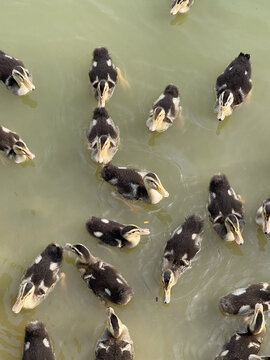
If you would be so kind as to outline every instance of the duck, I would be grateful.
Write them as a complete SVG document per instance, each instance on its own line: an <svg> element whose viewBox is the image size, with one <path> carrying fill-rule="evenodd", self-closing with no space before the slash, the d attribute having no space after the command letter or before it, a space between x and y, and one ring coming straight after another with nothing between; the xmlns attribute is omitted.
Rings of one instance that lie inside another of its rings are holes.
<svg viewBox="0 0 270 360"><path fill-rule="evenodd" d="M172 236L167 242L162 259L162 281L164 289L164 296L163 300L165 304L170 303L171 293L171 289L178 281L180 277L187 268L190 267L191 261L200 249L201 248L203 221L199 215L193 215L188 217L183 224L177 227Z"/></svg>
<svg viewBox="0 0 270 360"><path fill-rule="evenodd" d="M59 245L55 243L50 243L41 254L37 256L33 263L27 270L20 283L19 292L16 302L11 310L16 314L20 312L22 308L28 309L32 309L38 306L48 295L54 288L56 284L64 275L64 273L59 274L59 272L63 257L63 248Z"/></svg>
<svg viewBox="0 0 270 360"><path fill-rule="evenodd" d="M101 172L101 177L112 185L115 186L117 191L125 198L131 200L142 200L152 204L156 204L161 201L163 197L168 197L169 193L166 191L158 177L155 173L142 170L138 170L133 168L121 167L115 166L110 163L103 165Z"/></svg>
<svg viewBox="0 0 270 360"><path fill-rule="evenodd" d="M98 101L98 107L104 107L106 102L111 98L115 89L118 80L118 76L117 69L112 60L107 48L103 47L99 47L94 49L93 54L93 59L89 73L90 82L92 84L95 97Z"/></svg>
<svg viewBox="0 0 270 360"><path fill-rule="evenodd" d="M230 185L225 175L223 174L217 174L212 177L209 187L209 196L208 205L209 217L214 229L223 240L228 241L236 241L237 244L242 245L244 242L242 234L245 222L244 220L243 205L240 195L237 195L234 190Z"/></svg>
<svg viewBox="0 0 270 360"><path fill-rule="evenodd" d="M178 13L187 13L192 5L193 5L194 1L195 0L173 0L171 8L171 15L175 15Z"/></svg>
<svg viewBox="0 0 270 360"><path fill-rule="evenodd" d="M133 291L121 274L111 265L96 257L91 254L88 248L81 244L72 245L68 242L64 247L66 250L75 253L77 257L76 264L82 278L97 297L104 302L110 301L113 303L120 305L126 305L131 299L133 295Z"/></svg>
<svg viewBox="0 0 270 360"><path fill-rule="evenodd" d="M5 84L6 88L12 92L13 94L21 96L25 95L31 91L35 90L35 87L32 81L32 76L29 71L25 67L22 61L17 59L12 56L6 54L4 51L0 50L0 80Z"/></svg>
<svg viewBox="0 0 270 360"><path fill-rule="evenodd" d="M239 288L228 294L222 297L219 302L221 310L227 315L244 315L249 314L253 312L257 303L263 304L263 311L270 311L270 284L266 282L265 283L261 282L262 283L252 284L247 286L243 288Z"/></svg>
<svg viewBox="0 0 270 360"><path fill-rule="evenodd" d="M3 126L0 126L0 151L9 159L15 162L16 163L21 163L25 161L27 159L31 159L32 161L35 157L35 156L28 148L25 143L16 132L10 130Z"/></svg>
<svg viewBox="0 0 270 360"><path fill-rule="evenodd" d="M106 163L110 162L117 151L119 146L120 140L120 136L119 129L114 123L107 111L104 107L97 107L94 111L93 116L88 133L87 137L88 141L88 147L92 154L91 156L94 161L98 163Z"/></svg>
<svg viewBox="0 0 270 360"><path fill-rule="evenodd" d="M262 231L266 234L269 234L270 232L270 198L267 198L259 208L257 212L256 219L256 223L262 227Z"/></svg>
<svg viewBox="0 0 270 360"><path fill-rule="evenodd" d="M262 304L256 304L254 313L251 318L246 319L241 329L236 332L231 338L229 342L224 345L222 350L218 356L216 356L215 360L237 360L235 359L248 360L250 355L252 354L256 355L260 350L263 339L266 333L265 321L264 317L263 308Z"/></svg>
<svg viewBox="0 0 270 360"><path fill-rule="evenodd" d="M218 113L217 117L219 121L224 120L226 116L230 116L235 108L243 102L251 90L252 88L251 71L250 54L245 54L241 52L234 60L230 63L222 74L218 76L216 83L216 99L215 112Z"/></svg>
<svg viewBox="0 0 270 360"><path fill-rule="evenodd" d="M112 307L107 308L107 325L103 333L99 339L96 345L95 352L95 360L109 360L113 359L122 360L131 360L135 358L134 351L134 345L132 340L130 336L128 328L124 325L116 314Z"/></svg>
<svg viewBox="0 0 270 360"><path fill-rule="evenodd" d="M23 349L23 355L22 360L55 360L55 355L53 349L51 340L45 326L43 322L37 321L32 321L26 325L25 329L25 333Z"/></svg>
<svg viewBox="0 0 270 360"><path fill-rule="evenodd" d="M121 248L125 247L130 248L136 247L139 243L142 235L149 235L150 233L149 229L144 229L132 224L126 225L110 220L104 218L100 218L93 216L87 220L86 224L86 228L89 233L95 237L101 240L105 243L109 245Z"/></svg>
<svg viewBox="0 0 270 360"><path fill-rule="evenodd" d="M180 110L180 101L179 92L177 87L173 85L168 85L158 99L154 103L153 107L150 111L149 117L146 123L150 131L164 132L171 126L173 122L176 118Z"/></svg>

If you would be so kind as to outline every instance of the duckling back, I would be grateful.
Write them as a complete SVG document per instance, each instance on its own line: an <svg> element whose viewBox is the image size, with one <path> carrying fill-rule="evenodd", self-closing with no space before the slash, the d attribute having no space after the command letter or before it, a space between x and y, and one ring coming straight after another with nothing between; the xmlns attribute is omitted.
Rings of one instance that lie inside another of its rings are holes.
<svg viewBox="0 0 270 360"><path fill-rule="evenodd" d="M8 78L8 77L12 75L12 71L16 66L20 66L25 67L22 61L15 58L7 54L1 50L0 51L0 80L5 83ZM15 79L14 82L16 83Z"/></svg>

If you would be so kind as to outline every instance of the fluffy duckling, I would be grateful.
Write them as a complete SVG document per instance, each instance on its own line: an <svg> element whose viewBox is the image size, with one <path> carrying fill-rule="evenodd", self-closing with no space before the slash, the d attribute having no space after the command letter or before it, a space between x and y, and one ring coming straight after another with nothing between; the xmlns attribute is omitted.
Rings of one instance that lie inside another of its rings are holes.
<svg viewBox="0 0 270 360"><path fill-rule="evenodd" d="M96 108L94 111L92 120L87 137L88 141L88 147L92 152L92 159L99 163L106 163L110 162L117 151L119 146L120 140L119 128L116 126L105 108Z"/></svg>
<svg viewBox="0 0 270 360"><path fill-rule="evenodd" d="M108 51L106 47L99 47L94 50L93 55L93 59L89 74L90 81L93 87L95 97L98 101L98 107L105 107L105 102L109 100L113 94L116 85L118 80L118 75L116 67L113 63Z"/></svg>
<svg viewBox="0 0 270 360"><path fill-rule="evenodd" d="M154 173L146 171L134 169L135 168L118 167L111 164L107 164L102 167L101 174L103 179L108 182L112 185L116 187L117 191L124 197L130 200L143 200L152 204L156 204L164 197L168 197L169 194L162 185L157 175Z"/></svg>
<svg viewBox="0 0 270 360"><path fill-rule="evenodd" d="M191 261L200 249L202 239L201 235L203 226L203 221L198 215L192 215L185 220L184 224L180 225L174 232L170 240L169 239L164 251L162 262L162 279L164 290L164 303L168 304L170 301L171 288L175 285L182 274L190 265Z"/></svg>
<svg viewBox="0 0 270 360"><path fill-rule="evenodd" d="M245 288L240 288L235 290L231 293L225 296L220 299L220 306L222 310L225 314L232 315L239 315L248 314L254 311L256 303L259 303L263 305L263 310L266 311L270 310L270 283L259 283L250 285Z"/></svg>
<svg viewBox="0 0 270 360"><path fill-rule="evenodd" d="M104 331L97 343L95 351L96 360L109 360L113 359L122 360L130 360L134 359L134 349L133 342L129 334L128 328L126 327L116 315L113 309L110 306L107 310L108 315L107 326Z"/></svg>
<svg viewBox="0 0 270 360"><path fill-rule="evenodd" d="M193 5L194 1L195 0L173 0L171 8L171 13L172 15L176 15L179 11L179 13L184 13L188 12L190 8Z"/></svg>
<svg viewBox="0 0 270 360"><path fill-rule="evenodd" d="M256 219L256 223L262 227L262 231L266 234L269 234L270 232L270 197L263 202L262 206L258 209Z"/></svg>
<svg viewBox="0 0 270 360"><path fill-rule="evenodd" d="M225 175L219 174L212 177L209 188L209 199L208 208L210 220L213 224L213 228L219 235L222 238L226 241L236 241L237 244L241 245L245 242L242 237L242 233L245 222L244 221L244 217L242 203L240 196L236 194L232 187L230 185Z"/></svg>
<svg viewBox="0 0 270 360"><path fill-rule="evenodd" d="M15 58L7 54L0 50L0 79L13 94L21 96L21 95L25 95L29 92L34 90L36 88L32 82L32 76L26 68L22 61Z"/></svg>
<svg viewBox="0 0 270 360"><path fill-rule="evenodd" d="M180 108L180 101L179 92L177 87L173 85L168 85L160 96L155 102L150 112L149 117L146 123L150 131L162 132L166 130L170 127L177 116L179 112Z"/></svg>
<svg viewBox="0 0 270 360"><path fill-rule="evenodd" d="M228 343L225 344L221 352L214 360L236 360L234 359L249 360L249 355L254 354L256 355L259 351L264 337L266 333L265 321L264 319L263 306L260 304L256 304L254 314L251 318L248 323L244 323L243 328L235 333L231 338Z"/></svg>
<svg viewBox="0 0 270 360"><path fill-rule="evenodd" d="M20 163L25 161L28 158L32 160L36 156L32 153L30 151L18 134L2 126L0 126L0 151L8 158L16 163Z"/></svg>
<svg viewBox="0 0 270 360"><path fill-rule="evenodd" d="M241 52L228 66L222 74L217 78L216 85L216 102L215 111L218 112L218 120L223 121L226 116L230 116L235 108L243 102L252 88L251 72L250 55Z"/></svg>
<svg viewBox="0 0 270 360"><path fill-rule="evenodd" d="M72 245L68 243L64 246L66 250L71 251L77 255L76 266L80 272L81 276L88 286L94 293L97 296L106 303L107 300L120 305L126 305L131 299L133 295L133 291L121 274L112 266L93 256L87 248L83 244Z"/></svg>
<svg viewBox="0 0 270 360"><path fill-rule="evenodd" d="M41 254L37 256L33 264L27 269L26 273L22 279L17 300L12 309L13 313L19 313L22 308L32 309L39 305L47 296L52 291L56 284L64 274L59 274L58 275L63 256L63 250L61 246L54 243L50 243Z"/></svg>
<svg viewBox="0 0 270 360"><path fill-rule="evenodd" d="M42 322L34 321L27 324L25 328L25 334L23 352L23 356L22 360L55 360L55 356L53 350L50 338L44 324Z"/></svg>
<svg viewBox="0 0 270 360"><path fill-rule="evenodd" d="M150 233L149 229L143 229L135 225L126 225L116 222L102 218L98 218L93 216L86 221L86 228L90 234L101 240L105 243L119 248L126 247L133 248L139 244L141 235L149 235Z"/></svg>

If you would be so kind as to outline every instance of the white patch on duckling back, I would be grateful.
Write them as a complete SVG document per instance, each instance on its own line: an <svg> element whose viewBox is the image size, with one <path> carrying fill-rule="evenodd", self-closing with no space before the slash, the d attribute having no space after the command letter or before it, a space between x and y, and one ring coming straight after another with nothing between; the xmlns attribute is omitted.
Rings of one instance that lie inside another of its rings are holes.
<svg viewBox="0 0 270 360"><path fill-rule="evenodd" d="M103 234L104 233L98 231L93 233L95 237L96 237L100 238Z"/></svg>
<svg viewBox="0 0 270 360"><path fill-rule="evenodd" d="M35 260L35 264L37 264L42 260L42 256L40 254Z"/></svg>
<svg viewBox="0 0 270 360"><path fill-rule="evenodd" d="M1 127L4 132L8 133L12 132L11 131L3 126Z"/></svg>
<svg viewBox="0 0 270 360"><path fill-rule="evenodd" d="M254 342L250 342L248 346L248 348L255 347L260 348L260 344Z"/></svg>
<svg viewBox="0 0 270 360"><path fill-rule="evenodd" d="M248 313L251 309L250 305L242 305L239 310L238 312L239 314L243 314Z"/></svg>
<svg viewBox="0 0 270 360"><path fill-rule="evenodd" d="M245 71L245 75L248 75L248 73L249 72Z"/></svg>
<svg viewBox="0 0 270 360"><path fill-rule="evenodd" d="M50 347L49 340L48 342L47 338L44 338L43 341L44 346L48 348Z"/></svg>
<svg viewBox="0 0 270 360"><path fill-rule="evenodd" d="M118 167L118 169L127 169L127 167Z"/></svg>
<svg viewBox="0 0 270 360"><path fill-rule="evenodd" d="M111 291L107 288L105 288L104 292L105 290L105 294L106 292L110 297L111 295Z"/></svg>
<svg viewBox="0 0 270 360"><path fill-rule="evenodd" d="M216 193L212 192L211 191L211 196L214 200L216 197Z"/></svg>
<svg viewBox="0 0 270 360"><path fill-rule="evenodd" d="M182 225L176 232L177 235L180 235L182 231Z"/></svg>
<svg viewBox="0 0 270 360"><path fill-rule="evenodd" d="M195 240L197 236L196 232L195 234L194 232L192 235L192 240Z"/></svg>
<svg viewBox="0 0 270 360"><path fill-rule="evenodd" d="M97 66L97 62L95 61L93 61L93 67L96 67Z"/></svg>
<svg viewBox="0 0 270 360"><path fill-rule="evenodd" d="M58 267L58 263L54 262L53 261L50 265L49 269L52 271L55 271Z"/></svg>
<svg viewBox="0 0 270 360"><path fill-rule="evenodd" d="M13 57L9 55L5 54L5 57L11 59L13 59Z"/></svg>
<svg viewBox="0 0 270 360"><path fill-rule="evenodd" d="M123 354L124 351L126 351L130 352L131 350L131 344L126 344L126 345L121 348L120 348Z"/></svg>
<svg viewBox="0 0 270 360"><path fill-rule="evenodd" d="M233 292L232 291L232 295L238 296L244 294L246 292L246 288L240 288L238 289Z"/></svg>
<svg viewBox="0 0 270 360"><path fill-rule="evenodd" d="M92 125L91 123L92 127L96 125L97 121L98 120L94 119L92 121Z"/></svg>
<svg viewBox="0 0 270 360"><path fill-rule="evenodd" d="M100 222L107 223L105 224L109 223L109 220L108 220L104 218L100 220L102 221Z"/></svg>
<svg viewBox="0 0 270 360"><path fill-rule="evenodd" d="M91 279L95 280L96 278L91 274L87 275L84 277L84 280Z"/></svg>
<svg viewBox="0 0 270 360"><path fill-rule="evenodd" d="M228 189L228 193L230 197L231 196L233 195L230 189Z"/></svg>
<svg viewBox="0 0 270 360"><path fill-rule="evenodd" d="M109 183L113 185L116 185L118 183L118 179L117 178L113 178L109 180Z"/></svg>
<svg viewBox="0 0 270 360"><path fill-rule="evenodd" d="M116 281L121 284L124 284L122 280L120 278L116 278Z"/></svg>
<svg viewBox="0 0 270 360"><path fill-rule="evenodd" d="M223 351L220 355L222 356L226 356L228 354L229 350L227 350Z"/></svg>
<svg viewBox="0 0 270 360"><path fill-rule="evenodd" d="M227 70L231 71L233 67L231 67Z"/></svg>
<svg viewBox="0 0 270 360"><path fill-rule="evenodd" d="M25 351L27 351L30 347L30 342L26 342L25 345Z"/></svg>
<svg viewBox="0 0 270 360"><path fill-rule="evenodd" d="M239 334L236 334L235 340L238 341L241 337Z"/></svg>
<svg viewBox="0 0 270 360"><path fill-rule="evenodd" d="M107 59L107 65L110 66L112 65L112 62L110 58L108 61Z"/></svg>

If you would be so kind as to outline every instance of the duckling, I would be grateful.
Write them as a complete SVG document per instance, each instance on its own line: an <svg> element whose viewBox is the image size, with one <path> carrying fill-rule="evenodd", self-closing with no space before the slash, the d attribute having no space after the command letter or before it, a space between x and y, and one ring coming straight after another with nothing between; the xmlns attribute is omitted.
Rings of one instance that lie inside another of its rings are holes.
<svg viewBox="0 0 270 360"><path fill-rule="evenodd" d="M235 290L231 293L221 298L219 303L222 310L225 314L232 315L239 315L248 314L254 311L255 306L258 302L263 305L263 310L266 311L270 310L270 283L259 283L250 285L245 288L240 288Z"/></svg>
<svg viewBox="0 0 270 360"><path fill-rule="evenodd" d="M111 164L107 164L102 167L101 172L101 177L112 185L116 187L117 191L124 197L130 200L143 200L152 204L156 204L164 197L168 197L169 194L162 185L157 175L154 173L143 170L139 170L132 168L122 167L118 167Z"/></svg>
<svg viewBox="0 0 270 360"><path fill-rule="evenodd" d="M96 108L94 111L92 120L87 137L88 139L88 147L92 152L92 159L99 163L106 163L110 162L117 151L119 146L120 140L119 128L116 126L105 108Z"/></svg>
<svg viewBox="0 0 270 360"><path fill-rule="evenodd" d="M171 13L172 15L176 15L179 11L179 13L184 13L188 12L190 8L193 5L194 1L195 0L173 0L171 8Z"/></svg>
<svg viewBox="0 0 270 360"><path fill-rule="evenodd" d="M111 265L104 262L100 259L93 256L87 248L83 244L72 245L68 243L64 246L66 250L71 251L77 255L76 266L80 272L81 276L88 286L94 293L97 296L106 303L108 300L116 304L125 305L130 301L133 295L133 291L121 274Z"/></svg>
<svg viewBox="0 0 270 360"><path fill-rule="evenodd" d="M262 304L256 304L254 314L251 318L248 323L244 323L242 329L238 330L224 346L221 352L214 360L237 360L235 359L247 360L249 359L249 355L254 354L256 355L259 351L264 337L266 333L265 321L264 317L263 308Z"/></svg>
<svg viewBox="0 0 270 360"><path fill-rule="evenodd" d="M149 235L150 233L149 229L143 229L135 225L126 225L116 222L102 218L98 218L93 216L88 219L86 223L86 228L90 234L101 240L107 244L121 248L126 247L133 248L139 244L141 235Z"/></svg>
<svg viewBox="0 0 270 360"><path fill-rule="evenodd" d="M256 223L262 227L262 231L266 234L269 234L270 232L270 197L263 202L262 206L258 209L256 219Z"/></svg>
<svg viewBox="0 0 270 360"><path fill-rule="evenodd" d="M18 134L2 126L0 126L0 151L8 158L16 163L20 163L25 161L28 158L32 160L36 156L32 153L30 151Z"/></svg>
<svg viewBox="0 0 270 360"><path fill-rule="evenodd" d="M55 360L55 356L50 338L44 324L38 321L34 321L27 324L25 328L25 334L23 352L23 356L22 360Z"/></svg>
<svg viewBox="0 0 270 360"><path fill-rule="evenodd" d="M162 132L166 130L170 127L177 116L179 112L180 108L180 101L179 92L177 87L173 85L168 85L160 96L155 102L150 112L149 117L146 123L150 131Z"/></svg>
<svg viewBox="0 0 270 360"><path fill-rule="evenodd" d="M237 195L229 183L225 175L219 174L212 177L209 188L209 199L208 208L210 220L213 224L214 229L224 241L234 241L241 246L244 242L242 235L243 228L245 224L241 197Z"/></svg>
<svg viewBox="0 0 270 360"><path fill-rule="evenodd" d="M32 309L39 305L47 296L52 291L56 284L64 275L63 273L59 274L58 275L63 256L63 250L61 246L54 243L50 243L41 254L37 256L33 264L27 269L26 273L22 279L17 300L12 309L13 313L19 313L22 308Z"/></svg>
<svg viewBox="0 0 270 360"><path fill-rule="evenodd" d="M116 85L118 80L118 76L117 69L113 63L108 51L106 47L99 47L94 50L93 55L93 59L89 74L90 81L93 87L95 97L98 101L98 107L105 107L105 102L109 100L113 94Z"/></svg>
<svg viewBox="0 0 270 360"><path fill-rule="evenodd" d="M223 121L226 116L230 116L235 108L243 102L252 88L251 72L250 55L241 52L227 67L223 73L217 78L216 85L216 102L215 111L218 112L218 120Z"/></svg>
<svg viewBox="0 0 270 360"><path fill-rule="evenodd" d="M164 288L164 303L168 304L170 301L171 288L175 285L182 274L190 265L191 261L200 249L202 239L201 235L203 226L203 221L200 216L192 215L185 220L184 224L180 225L174 232L170 240L169 239L164 251L162 262L162 280Z"/></svg>
<svg viewBox="0 0 270 360"><path fill-rule="evenodd" d="M32 76L26 68L22 61L15 58L7 54L0 50L0 79L13 94L21 96L25 95L29 92L34 90L36 88L32 82Z"/></svg>
<svg viewBox="0 0 270 360"><path fill-rule="evenodd" d="M116 315L113 309L110 306L107 310L108 315L107 326L105 330L98 341L96 346L95 353L96 360L109 360L113 359L122 360L130 360L134 359L134 349L133 342L129 334L128 328L126 327Z"/></svg>

